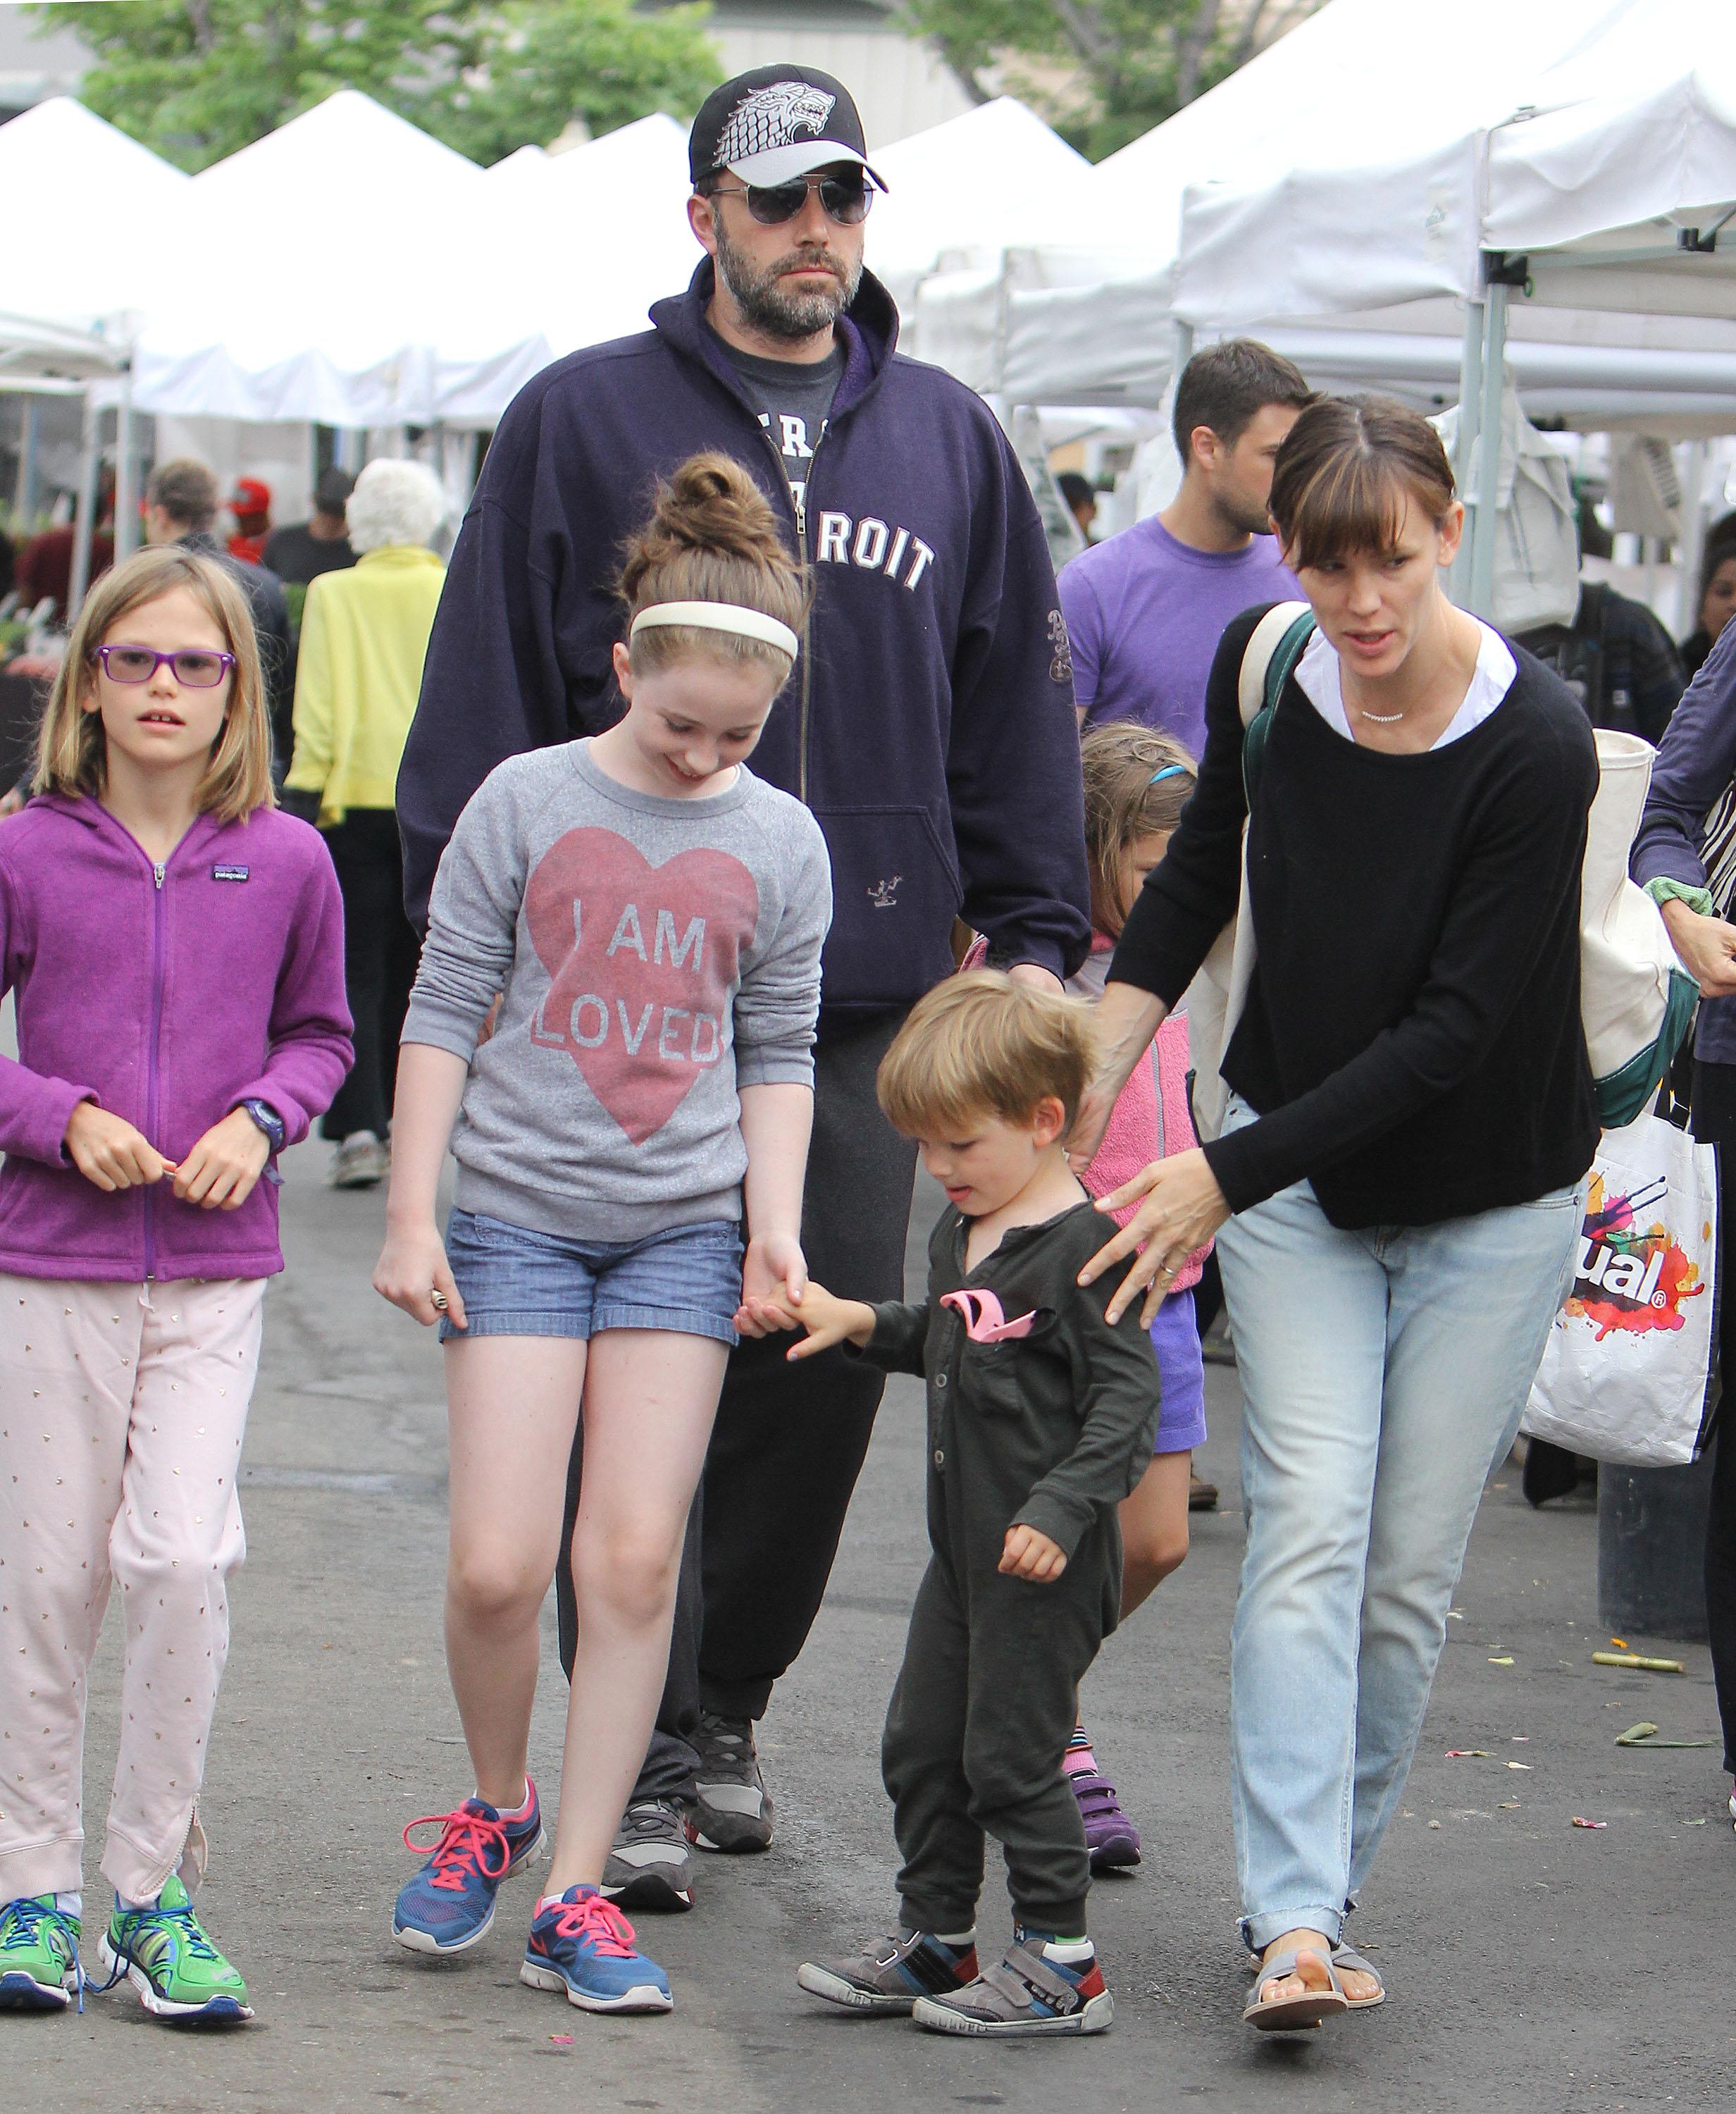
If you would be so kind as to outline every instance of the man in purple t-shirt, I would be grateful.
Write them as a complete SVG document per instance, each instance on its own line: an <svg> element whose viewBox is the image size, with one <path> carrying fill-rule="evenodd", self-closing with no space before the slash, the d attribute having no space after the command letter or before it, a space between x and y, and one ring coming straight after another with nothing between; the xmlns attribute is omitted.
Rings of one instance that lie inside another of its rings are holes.
<svg viewBox="0 0 1736 2114"><path fill-rule="evenodd" d="M1062 573L1059 589L1071 649L1076 702L1083 726L1132 718L1176 737L1197 759L1204 745L1206 682L1225 625L1253 605L1301 595L1268 528L1269 492L1277 451L1312 391L1295 365L1256 341L1231 339L1197 354L1186 366L1176 391L1172 430L1184 470L1181 489L1170 507L1079 556Z"/></svg>

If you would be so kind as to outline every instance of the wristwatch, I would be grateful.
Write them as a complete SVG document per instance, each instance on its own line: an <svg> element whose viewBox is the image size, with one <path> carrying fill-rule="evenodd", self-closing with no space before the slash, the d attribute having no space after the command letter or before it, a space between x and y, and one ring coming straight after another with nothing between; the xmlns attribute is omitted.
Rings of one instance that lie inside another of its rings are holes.
<svg viewBox="0 0 1736 2114"><path fill-rule="evenodd" d="M239 1105L259 1130L266 1136L273 1152L282 1152L286 1144L286 1127L282 1119L271 1105L262 1099L249 1097Z"/></svg>

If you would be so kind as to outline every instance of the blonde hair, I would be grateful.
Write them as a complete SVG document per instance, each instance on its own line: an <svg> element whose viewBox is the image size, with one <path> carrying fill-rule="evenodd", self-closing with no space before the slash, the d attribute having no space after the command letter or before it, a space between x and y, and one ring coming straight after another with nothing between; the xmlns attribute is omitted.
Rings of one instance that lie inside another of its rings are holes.
<svg viewBox="0 0 1736 2114"><path fill-rule="evenodd" d="M100 795L106 783L107 744L100 712L87 707L94 693L98 666L95 652L126 615L178 588L190 591L218 625L235 665L229 673L227 709L196 796L199 810L226 823L276 804L271 777L272 739L258 650L249 605L237 582L222 564L177 544L142 550L98 579L85 597L51 690L38 733L33 793Z"/></svg>
<svg viewBox="0 0 1736 2114"><path fill-rule="evenodd" d="M685 460L659 487L651 519L628 542L617 588L630 620L645 609L671 602L690 601L735 604L770 615L800 634L811 599L802 565L786 544L771 505L741 464L721 452L707 452ZM648 674L700 655L765 664L785 680L793 665L790 656L767 641L692 626L649 627L628 643L633 674Z"/></svg>
<svg viewBox="0 0 1736 2114"><path fill-rule="evenodd" d="M1124 854L1144 835L1172 832L1198 781L1195 760L1181 742L1136 722L1122 721L1090 730L1081 742L1087 854L1094 929L1118 936L1129 906L1120 901Z"/></svg>
<svg viewBox="0 0 1736 2114"><path fill-rule="evenodd" d="M1015 1123L1026 1120L1046 1096L1061 1100L1070 1126L1095 1068L1096 1049L1090 1010L1078 1000L1016 982L1003 972L984 969L954 975L930 991L911 1010L879 1067L876 1084L879 1105L894 1127L907 1136L934 1138L989 1115Z"/></svg>

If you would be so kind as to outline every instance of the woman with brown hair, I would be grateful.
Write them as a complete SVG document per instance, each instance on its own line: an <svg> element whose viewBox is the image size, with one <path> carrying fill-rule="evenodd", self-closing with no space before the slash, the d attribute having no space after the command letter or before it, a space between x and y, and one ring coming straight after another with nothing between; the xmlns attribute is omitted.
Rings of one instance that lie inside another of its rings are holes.
<svg viewBox="0 0 1736 2114"><path fill-rule="evenodd" d="M1088 1266L1097 1275L1142 1247L1110 1307L1161 1299L1191 1252L1215 1233L1245 1403L1241 1471L1249 1531L1232 1644L1232 1788L1245 1941L1259 1961L1245 2017L1259 2030L1290 2029L1383 2001L1380 1978L1341 1933L1404 1786L1483 1480L1510 1444L1569 1271L1597 1123L1579 1006L1579 877L1597 763L1586 716L1561 682L1445 596L1441 577L1459 547L1464 515L1438 437L1420 416L1382 399L1321 399L1303 412L1279 455L1271 499L1275 528L1313 610L1314 631L1278 698L1249 799L1237 686L1258 610L1228 626L1212 675L1200 787L1128 918L1098 1016L1111 1050L1074 1145L1088 1159L1108 1104L1239 906L1244 829L1256 966L1222 1070L1231 1098L1221 1136L1199 1150L1154 1163L1102 1203L1140 1208Z"/></svg>

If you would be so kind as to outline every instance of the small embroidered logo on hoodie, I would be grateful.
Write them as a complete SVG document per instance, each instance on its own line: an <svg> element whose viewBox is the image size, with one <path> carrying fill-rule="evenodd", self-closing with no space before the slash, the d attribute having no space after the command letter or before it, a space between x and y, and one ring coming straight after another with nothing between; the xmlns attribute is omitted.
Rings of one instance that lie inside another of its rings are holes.
<svg viewBox="0 0 1736 2114"><path fill-rule="evenodd" d="M896 894L902 876L895 875L871 885L866 891L872 904L877 909L897 908Z"/></svg>
<svg viewBox="0 0 1736 2114"><path fill-rule="evenodd" d="M246 882L249 876L249 868L245 865L219 864L213 866L212 872L213 880L221 882Z"/></svg>

